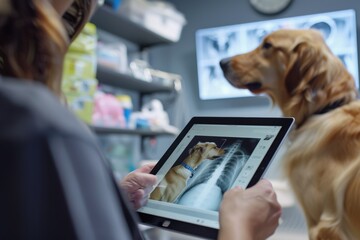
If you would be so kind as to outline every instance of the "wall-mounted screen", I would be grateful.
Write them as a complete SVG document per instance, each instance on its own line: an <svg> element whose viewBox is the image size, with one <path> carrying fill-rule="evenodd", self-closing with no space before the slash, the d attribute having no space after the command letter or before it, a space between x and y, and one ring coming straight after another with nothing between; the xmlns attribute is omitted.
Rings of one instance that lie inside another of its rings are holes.
<svg viewBox="0 0 360 240"><path fill-rule="evenodd" d="M332 50L342 61L354 77L358 89L359 83L356 25L355 10L342 10L344 11L329 12L325 13L294 17L272 20L234 25L212 28L198 30L196 34L196 44L198 75L199 91L200 99L215 99L254 96L247 90L243 90L237 89L230 85L224 77L219 65L219 61L223 58L242 53L247 52L257 47L261 42L264 36L275 30L286 28L294 28L303 29L312 28L320 30L323 34L328 45Z"/></svg>

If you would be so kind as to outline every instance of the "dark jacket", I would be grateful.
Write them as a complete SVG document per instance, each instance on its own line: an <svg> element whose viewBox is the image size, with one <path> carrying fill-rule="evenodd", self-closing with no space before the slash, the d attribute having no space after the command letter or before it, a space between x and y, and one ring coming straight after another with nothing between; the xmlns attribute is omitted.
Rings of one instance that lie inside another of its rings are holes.
<svg viewBox="0 0 360 240"><path fill-rule="evenodd" d="M44 87L38 84L12 79L5 79L0 77L0 159L1 163L0 172L0 239L82 239L86 240L97 239L107 240L116 239L141 239L135 214L124 199L115 182L108 164L97 146L95 138L86 125L81 122L69 111Z"/></svg>

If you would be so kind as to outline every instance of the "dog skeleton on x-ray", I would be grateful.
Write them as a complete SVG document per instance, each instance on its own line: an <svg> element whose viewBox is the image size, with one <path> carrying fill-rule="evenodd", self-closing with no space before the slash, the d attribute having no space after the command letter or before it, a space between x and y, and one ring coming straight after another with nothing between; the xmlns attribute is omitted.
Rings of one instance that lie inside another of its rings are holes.
<svg viewBox="0 0 360 240"><path fill-rule="evenodd" d="M204 36L204 49L206 53L209 57L214 57L219 58L229 56L230 52L230 48L231 48L233 43L236 42L236 33L234 32L229 32L231 33L219 34L221 33L210 35Z"/></svg>
<svg viewBox="0 0 360 240"><path fill-rule="evenodd" d="M231 50L232 45L236 40L236 33L234 32L228 32L230 33L226 33L220 34L220 33L204 36L204 51L207 56L208 57L212 59L217 59L223 58L229 56L231 53L230 48ZM213 81L219 79L219 77L223 77L222 73L218 68L218 61L216 60L216 64L214 65L210 64L205 67L208 72L208 76L210 81Z"/></svg>
<svg viewBox="0 0 360 240"><path fill-rule="evenodd" d="M230 188L231 185L247 161L249 156L242 148L242 141L237 141L228 147L224 155L208 164L198 177L190 185L179 198L178 204L191 206L209 210L217 211L220 205L223 193ZM196 195L202 197L193 197Z"/></svg>

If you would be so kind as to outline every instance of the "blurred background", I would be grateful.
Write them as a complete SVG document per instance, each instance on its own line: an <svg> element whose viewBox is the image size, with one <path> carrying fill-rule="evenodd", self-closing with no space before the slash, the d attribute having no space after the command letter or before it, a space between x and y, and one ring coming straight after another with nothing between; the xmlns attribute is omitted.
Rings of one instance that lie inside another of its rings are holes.
<svg viewBox="0 0 360 240"><path fill-rule="evenodd" d="M357 36L360 6L356 0L329 1L313 0L226 0L222 1L212 0L205 1L175 0L160 1L140 0L105 0L81 34L72 45L66 57L64 72L63 91L70 107L94 132L113 168L115 176L120 179L128 172L145 163L159 160L180 131L193 116L281 116L279 109L272 106L270 100L265 96L255 96L244 90L233 89L224 79L218 65L219 60L225 57L248 51L256 47L265 35L279 28L314 28L321 31L329 46L354 76L355 82L358 88L358 43ZM285 144L274 160L265 177L273 182L284 210L281 224L272 239L307 239L306 227L301 213L283 176L280 158L286 146ZM196 239L196 238L155 228L143 228L152 239Z"/></svg>

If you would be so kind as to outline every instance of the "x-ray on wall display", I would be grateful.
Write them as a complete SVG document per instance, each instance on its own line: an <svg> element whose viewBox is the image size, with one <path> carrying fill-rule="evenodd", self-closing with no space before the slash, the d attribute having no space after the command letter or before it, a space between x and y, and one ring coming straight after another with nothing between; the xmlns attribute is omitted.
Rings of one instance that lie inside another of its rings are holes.
<svg viewBox="0 0 360 240"><path fill-rule="evenodd" d="M264 36L275 30L287 28L298 29L305 29L312 28L321 31L328 45L332 50L342 61L353 76L357 87L359 88L357 43L356 28L356 18L354 10L341 10L343 11L329 12L303 16L240 24L213 28L201 29L196 32L196 40L197 62L198 73L199 95L201 100L228 98L245 97L254 96L247 90L236 89L228 83L224 77L219 65L221 59L252 50L260 44Z"/></svg>

